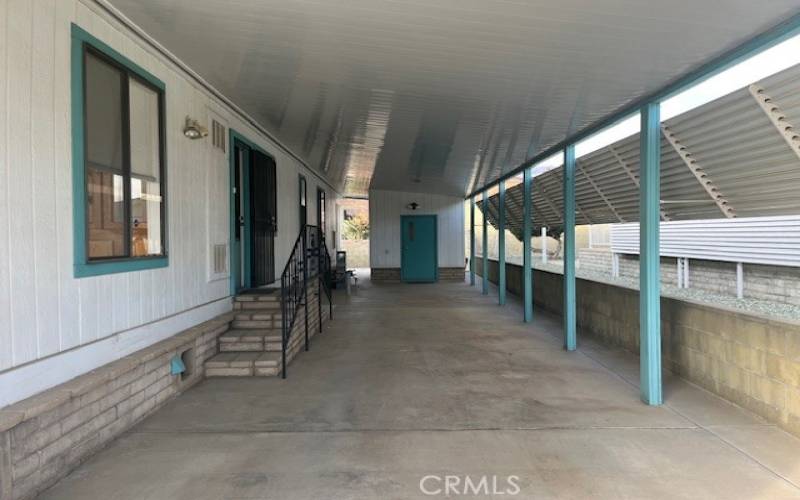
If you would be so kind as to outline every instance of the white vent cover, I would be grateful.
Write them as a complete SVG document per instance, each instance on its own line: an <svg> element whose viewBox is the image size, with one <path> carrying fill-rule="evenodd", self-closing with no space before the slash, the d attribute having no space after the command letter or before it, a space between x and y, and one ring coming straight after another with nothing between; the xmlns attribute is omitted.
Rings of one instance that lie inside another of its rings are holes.
<svg viewBox="0 0 800 500"><path fill-rule="evenodd" d="M225 126L221 124L216 120L212 120L212 143L213 147L218 148L224 152L226 151L226 147Z"/></svg>
<svg viewBox="0 0 800 500"><path fill-rule="evenodd" d="M221 274L227 272L227 244L213 244L214 270L214 274Z"/></svg>

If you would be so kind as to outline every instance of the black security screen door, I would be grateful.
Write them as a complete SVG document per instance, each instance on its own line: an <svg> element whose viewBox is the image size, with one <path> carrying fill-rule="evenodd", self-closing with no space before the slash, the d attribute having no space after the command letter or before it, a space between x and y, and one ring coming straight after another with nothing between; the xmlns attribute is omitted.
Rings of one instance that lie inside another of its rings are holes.
<svg viewBox="0 0 800 500"><path fill-rule="evenodd" d="M251 240L251 286L256 287L266 285L275 281L274 248L274 239L277 227L276 170L276 164L272 158L258 151L252 151L252 160L250 164L250 194L252 239Z"/></svg>

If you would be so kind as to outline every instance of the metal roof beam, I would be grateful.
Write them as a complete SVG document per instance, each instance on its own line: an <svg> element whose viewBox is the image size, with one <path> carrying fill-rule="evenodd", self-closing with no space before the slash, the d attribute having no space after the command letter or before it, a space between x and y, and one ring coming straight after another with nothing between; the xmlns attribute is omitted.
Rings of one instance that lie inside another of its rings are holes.
<svg viewBox="0 0 800 500"><path fill-rule="evenodd" d="M559 211L550 198L539 183L533 183L533 188L540 193L542 198L555 215L558 223L563 223L563 220L561 216Z"/></svg>
<svg viewBox="0 0 800 500"><path fill-rule="evenodd" d="M639 177L635 175L633 171L627 163L617 152L613 146L608 146L609 151L610 151L620 166L633 182L638 190L640 187ZM666 212L663 207L663 201L661 201L660 214L661 220L666 221L671 220L670 216Z"/></svg>
<svg viewBox="0 0 800 500"><path fill-rule="evenodd" d="M735 218L736 214L734 209L725 197L721 194L719 190L702 167L696 161L686 147L679 141L674 133L666 125L661 124L661 130L664 136L675 151L709 196L713 202L717 205L725 217L730 218Z"/></svg>
<svg viewBox="0 0 800 500"><path fill-rule="evenodd" d="M788 145L795 155L800 159L800 135L796 132L786 116L781 110L777 102L768 95L763 88L756 84L752 84L747 88L759 106Z"/></svg>
<svg viewBox="0 0 800 500"><path fill-rule="evenodd" d="M587 180L596 192L609 208L617 218L619 222L624 222L623 218L621 217L612 204L592 178L588 173L583 167L580 162L575 161L579 170Z"/></svg>

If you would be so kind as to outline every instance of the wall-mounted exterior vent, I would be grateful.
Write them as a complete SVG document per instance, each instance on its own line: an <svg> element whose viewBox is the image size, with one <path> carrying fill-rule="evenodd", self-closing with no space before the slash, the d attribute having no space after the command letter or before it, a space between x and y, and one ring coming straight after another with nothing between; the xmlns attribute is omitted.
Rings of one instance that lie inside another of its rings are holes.
<svg viewBox="0 0 800 500"><path fill-rule="evenodd" d="M227 244L213 244L214 270L214 274L222 274L227 272Z"/></svg>
<svg viewBox="0 0 800 500"><path fill-rule="evenodd" d="M212 120L212 143L213 147L218 148L225 153L226 150L226 145L225 126L221 124L216 120Z"/></svg>

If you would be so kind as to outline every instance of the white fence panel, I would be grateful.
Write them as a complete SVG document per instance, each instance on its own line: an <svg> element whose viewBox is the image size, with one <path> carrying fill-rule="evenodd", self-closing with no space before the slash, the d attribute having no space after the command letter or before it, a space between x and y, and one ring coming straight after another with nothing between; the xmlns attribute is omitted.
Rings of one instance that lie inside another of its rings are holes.
<svg viewBox="0 0 800 500"><path fill-rule="evenodd" d="M662 256L731 262L800 267L800 216L777 216L770 217L698 220L661 222L661 233L660 252ZM635 223L613 224L611 231L611 249L613 253L639 255L639 224Z"/></svg>

